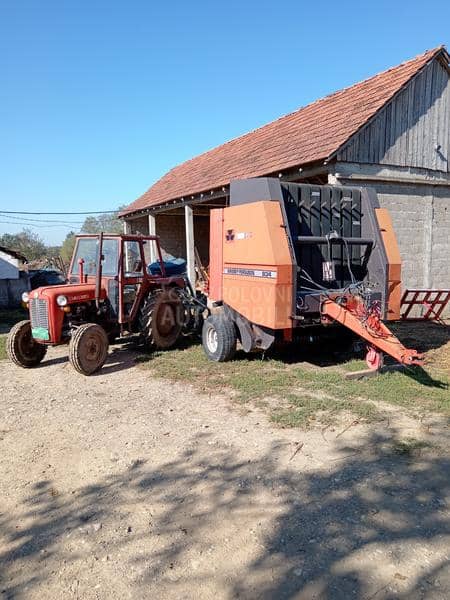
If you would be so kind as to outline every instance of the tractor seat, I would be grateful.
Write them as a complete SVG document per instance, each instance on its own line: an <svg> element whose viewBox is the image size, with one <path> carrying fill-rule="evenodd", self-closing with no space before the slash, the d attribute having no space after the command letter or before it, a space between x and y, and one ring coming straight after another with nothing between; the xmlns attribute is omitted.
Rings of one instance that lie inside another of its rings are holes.
<svg viewBox="0 0 450 600"><path fill-rule="evenodd" d="M168 276L182 275L186 273L186 260L182 258L172 258L170 259L163 260L164 265L166 274ZM147 266L148 273L151 275L158 276L162 275L159 261L155 261Z"/></svg>

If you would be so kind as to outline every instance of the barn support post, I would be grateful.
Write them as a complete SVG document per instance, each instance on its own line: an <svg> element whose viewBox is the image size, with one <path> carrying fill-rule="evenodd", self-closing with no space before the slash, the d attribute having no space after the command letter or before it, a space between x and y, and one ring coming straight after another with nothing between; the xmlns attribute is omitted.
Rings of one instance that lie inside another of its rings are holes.
<svg viewBox="0 0 450 600"><path fill-rule="evenodd" d="M186 252L187 266L187 275L190 282L193 288L195 288L195 249L194 231L193 210L191 206L185 205L185 212Z"/></svg>
<svg viewBox="0 0 450 600"><path fill-rule="evenodd" d="M154 215L149 213L148 218L148 234L151 235L156 235L156 219ZM157 258L156 253L155 243L151 241L150 246L150 259L151 263L155 262Z"/></svg>

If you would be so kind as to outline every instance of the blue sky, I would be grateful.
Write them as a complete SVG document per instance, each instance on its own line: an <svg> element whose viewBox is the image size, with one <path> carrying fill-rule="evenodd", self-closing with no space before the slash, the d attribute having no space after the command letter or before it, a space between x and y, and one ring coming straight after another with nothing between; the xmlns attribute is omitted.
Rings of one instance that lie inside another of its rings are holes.
<svg viewBox="0 0 450 600"><path fill-rule="evenodd" d="M450 44L450 2L339 1L210 1L24 0L3 0L0 4L0 210L110 210L132 201L172 166L340 88L367 77L440 44ZM61 226L35 229L48 243L59 243L69 229ZM17 231L22 227L0 223L0 233Z"/></svg>

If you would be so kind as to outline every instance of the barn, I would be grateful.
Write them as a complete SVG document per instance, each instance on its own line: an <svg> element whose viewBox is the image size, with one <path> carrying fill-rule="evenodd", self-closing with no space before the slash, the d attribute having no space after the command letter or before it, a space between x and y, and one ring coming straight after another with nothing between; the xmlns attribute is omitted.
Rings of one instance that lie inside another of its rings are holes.
<svg viewBox="0 0 450 600"><path fill-rule="evenodd" d="M204 264L209 262L209 210L228 204L230 180L262 176L278 177L282 180L318 184L370 186L376 189L381 205L390 210L399 242L403 263L403 285L409 288L448 288L450 281L450 112L449 55L444 47L438 47L368 79L332 94L296 111L196 157L172 169L121 213L126 232L157 233L167 253L187 258L190 279L194 276L194 246Z"/></svg>

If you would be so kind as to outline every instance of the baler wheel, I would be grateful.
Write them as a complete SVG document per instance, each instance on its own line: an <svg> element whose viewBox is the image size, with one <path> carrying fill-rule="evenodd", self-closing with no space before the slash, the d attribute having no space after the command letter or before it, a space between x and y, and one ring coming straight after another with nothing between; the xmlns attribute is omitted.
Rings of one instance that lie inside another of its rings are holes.
<svg viewBox="0 0 450 600"><path fill-rule="evenodd" d="M383 367L384 361L383 353L372 346L369 346L367 351L366 358L366 363L370 370L374 370L375 371L379 370Z"/></svg>
<svg viewBox="0 0 450 600"><path fill-rule="evenodd" d="M7 352L8 356L13 363L24 368L29 368L34 367L41 363L47 352L47 346L36 342L32 336L30 320L23 320L14 325L9 334L7 340Z"/></svg>
<svg viewBox="0 0 450 600"><path fill-rule="evenodd" d="M87 323L78 327L73 334L69 346L69 360L75 370L84 375L90 375L101 369L106 360L108 352L108 338L106 332L100 325L92 323Z"/></svg>
<svg viewBox="0 0 450 600"><path fill-rule="evenodd" d="M206 319L203 326L202 335L202 342L205 353L210 360L220 362L224 362L232 359L235 353L237 340L236 329L234 323L224 315L220 314L213 314Z"/></svg>
<svg viewBox="0 0 450 600"><path fill-rule="evenodd" d="M144 303L141 309L139 317L139 328L144 341L145 346L149 349L168 349L174 346L180 336L184 322L184 308L180 296L175 288L158 291L150 295Z"/></svg>

